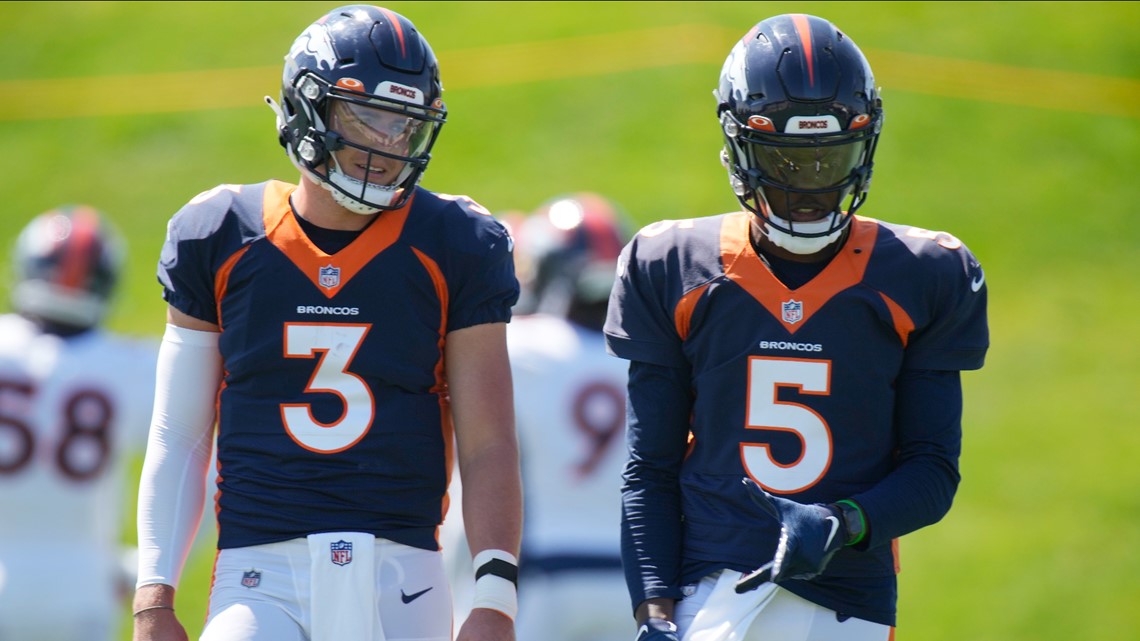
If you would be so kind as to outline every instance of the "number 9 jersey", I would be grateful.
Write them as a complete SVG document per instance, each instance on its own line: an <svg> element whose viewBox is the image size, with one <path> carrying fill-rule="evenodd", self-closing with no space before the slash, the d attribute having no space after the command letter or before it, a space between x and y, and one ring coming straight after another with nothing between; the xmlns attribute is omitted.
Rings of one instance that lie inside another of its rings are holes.
<svg viewBox="0 0 1140 641"><path fill-rule="evenodd" d="M867 493L901 464L896 454L920 441L938 452L936 466L950 466L955 479L961 426L940 434L919 436L897 419L896 384L906 372L980 369L988 344L984 275L973 255L953 236L856 216L845 244L819 274L798 289L789 289L773 275L749 242L749 213L735 213L691 220L666 221L645 227L623 252L605 329L609 349L620 358L687 371L693 405L668 434L631 423L630 443L677 443L670 452L637 452L627 471L627 483L639 483L681 459L678 479L659 486L678 497L684 531L672 549L680 549L679 581L689 583L720 567L749 572L773 558L780 525L752 504L740 479L748 475L768 491L801 503L827 503ZM806 599L842 613L894 625L895 587L892 535L900 529L885 516L870 525L881 537L862 547L841 549L818 580L780 584Z"/></svg>
<svg viewBox="0 0 1140 641"><path fill-rule="evenodd" d="M330 256L307 238L289 204L294 185L272 181L254 185L223 185L197 197L172 218L158 271L167 302L187 315L219 325L224 372L218 399L218 499L219 549L289 540L322 531L361 531L421 549L437 550L436 530L446 510L446 493L453 452L444 357L447 332L484 323L506 322L518 294L508 233L483 208L466 198L438 195L420 188L402 209L383 212L348 245Z"/></svg>

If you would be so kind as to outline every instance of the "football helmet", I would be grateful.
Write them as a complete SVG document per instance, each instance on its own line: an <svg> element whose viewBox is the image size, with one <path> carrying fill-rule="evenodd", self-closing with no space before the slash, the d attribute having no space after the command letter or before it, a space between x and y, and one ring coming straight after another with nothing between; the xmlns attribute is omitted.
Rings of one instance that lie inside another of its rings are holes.
<svg viewBox="0 0 1140 641"><path fill-rule="evenodd" d="M769 18L755 25L731 51L724 64L716 91L718 115L726 143L721 157L734 192L743 207L763 219L765 233L774 244L799 255L818 252L840 238L857 209L865 202L871 179L874 154L883 121L882 105L868 61L853 41L828 21L811 15L789 14Z"/></svg>
<svg viewBox="0 0 1140 641"><path fill-rule="evenodd" d="M523 220L516 231L516 268L523 293L516 311L520 313L543 313L564 317L589 328L600 330L604 322L606 307L615 276L617 259L629 236L625 214L613 203L600 195L585 192L560 196L546 202L535 212Z"/></svg>
<svg viewBox="0 0 1140 641"><path fill-rule="evenodd" d="M19 234L13 254L15 280L12 291L12 303L17 312L32 319L68 328L85 329L96 326L104 316L122 264L123 252L121 238L100 212L88 206L78 205L63 207L43 213L28 223Z"/></svg>
<svg viewBox="0 0 1140 641"><path fill-rule="evenodd" d="M328 190L339 205L355 213L366 214L402 207L411 196L430 159L430 151L446 118L437 60L427 42L408 19L388 9L367 5L349 5L334 9L304 30L285 57L280 105L265 97L277 115L278 137L294 164L307 176Z"/></svg>

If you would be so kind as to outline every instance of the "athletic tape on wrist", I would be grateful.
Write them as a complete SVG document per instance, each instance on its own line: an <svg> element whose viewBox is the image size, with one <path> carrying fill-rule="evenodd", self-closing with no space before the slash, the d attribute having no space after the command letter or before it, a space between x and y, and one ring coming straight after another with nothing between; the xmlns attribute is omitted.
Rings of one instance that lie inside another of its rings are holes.
<svg viewBox="0 0 1140 641"><path fill-rule="evenodd" d="M517 558L512 554L502 550L491 549L479 552L474 558L473 565L476 578L472 608L485 608L495 610L514 620L517 614Z"/></svg>

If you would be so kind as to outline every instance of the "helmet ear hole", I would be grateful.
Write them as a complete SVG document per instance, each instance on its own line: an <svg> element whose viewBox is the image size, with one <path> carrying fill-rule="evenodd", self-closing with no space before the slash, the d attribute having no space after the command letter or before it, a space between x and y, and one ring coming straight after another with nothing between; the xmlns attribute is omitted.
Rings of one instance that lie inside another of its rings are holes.
<svg viewBox="0 0 1140 641"><path fill-rule="evenodd" d="M320 140L311 136L307 136L297 143L297 154L310 170L315 168L323 162L327 154L325 147Z"/></svg>

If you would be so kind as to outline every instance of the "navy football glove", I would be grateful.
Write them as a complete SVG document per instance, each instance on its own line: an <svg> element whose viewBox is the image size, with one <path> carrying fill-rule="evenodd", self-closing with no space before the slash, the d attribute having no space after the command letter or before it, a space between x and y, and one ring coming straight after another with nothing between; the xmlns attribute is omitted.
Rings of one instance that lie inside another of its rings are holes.
<svg viewBox="0 0 1140 641"><path fill-rule="evenodd" d="M658 618L649 618L639 629L635 641L679 641L676 625L670 621Z"/></svg>
<svg viewBox="0 0 1140 641"><path fill-rule="evenodd" d="M781 524L781 534L774 559L739 580L735 587L737 594L754 589L765 582L779 583L787 579L808 580L820 574L832 557L846 543L847 535L841 514L836 509L819 504L806 505L769 494L750 478L745 478L744 482L753 501Z"/></svg>

